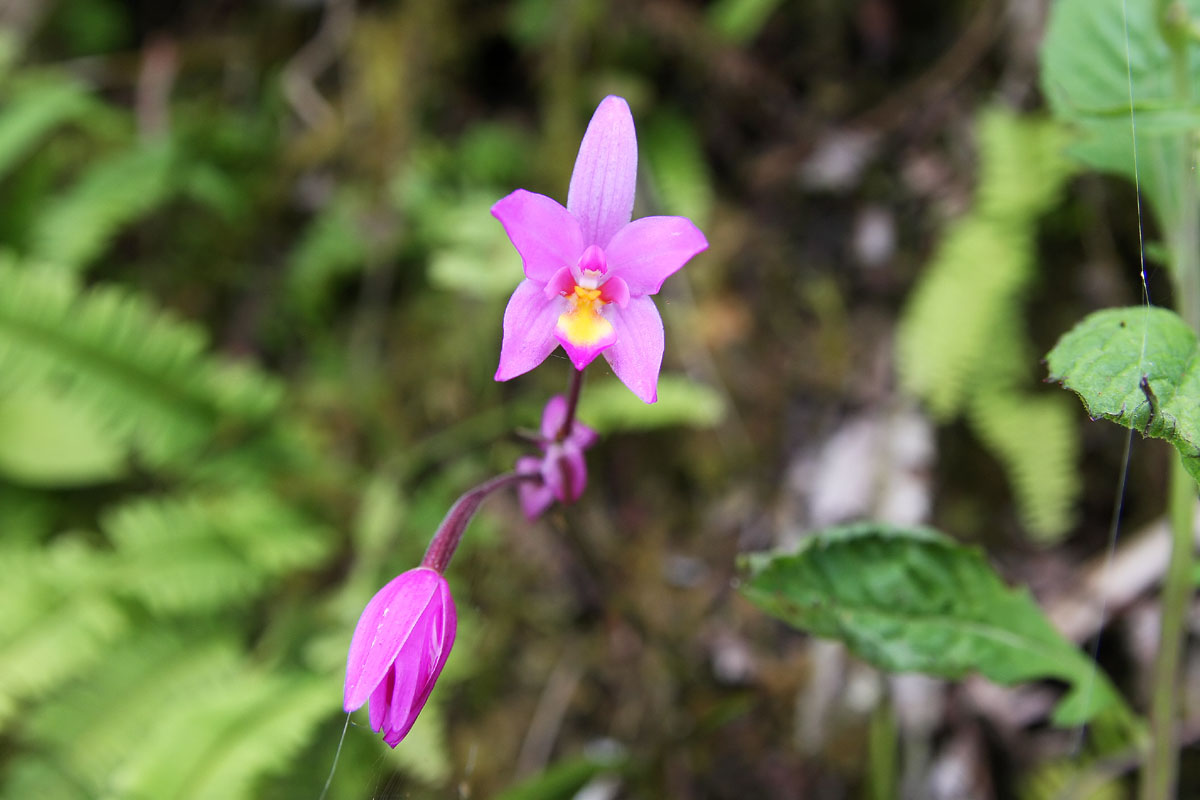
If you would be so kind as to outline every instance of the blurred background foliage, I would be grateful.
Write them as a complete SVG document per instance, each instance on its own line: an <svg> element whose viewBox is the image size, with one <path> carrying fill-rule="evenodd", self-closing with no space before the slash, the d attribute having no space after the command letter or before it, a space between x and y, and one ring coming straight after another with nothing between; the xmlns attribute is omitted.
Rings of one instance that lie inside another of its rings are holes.
<svg viewBox="0 0 1200 800"><path fill-rule="evenodd" d="M445 674L414 731L393 753L357 721L349 726L328 797L576 797L781 798L891 797L1056 797L1077 778L1072 738L1044 730L1047 686L1020 707L975 690L889 678L765 619L730 590L736 553L793 542L811 527L866 516L934 524L987 545L1004 571L1051 601L1080 582L1088 557L1103 547L1119 448L1044 394L1035 357L1088 308L1137 300L1135 277L1118 265L1138 239L1129 190L1091 178L1074 180L1055 154L1063 132L1022 114L1038 109L1036 48L1047 5L1039 0L798 0L216 1L10 0L0 5L0 751L0 796L15 798L316 798L339 746L344 655L356 618L376 588L415 562L452 499L475 482L511 466L546 397L566 387L569 363L560 358L508 385L493 382L503 306L522 269L488 207L517 186L563 198L583 125L605 93L627 96L637 119L642 163L637 214L688 214L708 233L712 248L669 282L660 300L669 335L660 403L643 407L601 365L591 371L581 414L608 435L589 460L593 480L581 504L529 525L508 496L490 500L451 569L462 629ZM1162 453L1137 453L1127 519L1152 520ZM1115 680L1136 698L1144 680L1137 648L1107 645ZM1107 774L1085 781L1095 797L1123 796ZM999 289L985 292L970 268L987 263Z"/></svg>

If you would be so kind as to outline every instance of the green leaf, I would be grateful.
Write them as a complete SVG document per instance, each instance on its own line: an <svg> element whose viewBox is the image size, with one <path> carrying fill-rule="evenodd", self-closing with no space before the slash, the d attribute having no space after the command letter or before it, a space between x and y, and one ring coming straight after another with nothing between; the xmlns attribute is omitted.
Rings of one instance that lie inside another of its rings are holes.
<svg viewBox="0 0 1200 800"><path fill-rule="evenodd" d="M188 495L161 499L140 498L107 512L101 523L118 553L115 581L121 592L138 598L156 613L201 612L243 602L264 591L273 579L318 563L329 550L334 535L273 495L251 487L229 491Z"/></svg>
<svg viewBox="0 0 1200 800"><path fill-rule="evenodd" d="M628 768L628 759L618 754L604 756L583 756L565 759L549 766L543 771L509 788L498 796L496 800L567 800L580 796L580 790L596 777L622 772Z"/></svg>
<svg viewBox="0 0 1200 800"><path fill-rule="evenodd" d="M702 143L693 125L682 115L670 112L661 112L650 121L641 137L647 156L647 165L653 177L664 213L686 216L701 226L705 226L715 204L715 196L712 181Z"/></svg>
<svg viewBox="0 0 1200 800"><path fill-rule="evenodd" d="M760 32L770 16L780 4L780 0L719 0L708 9L708 23L717 33L727 40L736 44L746 44Z"/></svg>
<svg viewBox="0 0 1200 800"><path fill-rule="evenodd" d="M0 550L0 573L6 577L0 584L0 641L0 728L19 710L19 701L40 697L85 672L110 651L114 642L126 633L130 622L125 610L112 598L97 588L100 566L93 552L60 539L53 548L42 551Z"/></svg>
<svg viewBox="0 0 1200 800"><path fill-rule="evenodd" d="M206 338L201 329L160 312L143 297L112 287L97 287L84 291L72 275L56 271L47 272L0 263L0 365L0 379L13 386L52 381L73 402L80 402L119 437L131 437L141 454L156 463L186 457L212 442L217 433L265 425L280 401L281 387L258 372L212 359L206 353Z"/></svg>
<svg viewBox="0 0 1200 800"><path fill-rule="evenodd" d="M725 403L720 394L712 388L679 376L667 375L660 378L658 386L658 401L653 404L645 404L621 383L610 381L590 386L581 396L579 414L581 420L602 434L625 430L643 430L680 425L702 428L712 427L720 422L725 413Z"/></svg>
<svg viewBox="0 0 1200 800"><path fill-rule="evenodd" d="M1086 656L1051 626L1027 591L1007 588L977 549L965 547L932 530L866 523L821 531L805 541L796 553L754 554L742 560L751 573L740 591L766 612L815 635L840 640L861 657L885 671L918 672L954 679L975 671L1004 685L1052 677L1069 683L1068 693L1052 714L1056 725L1079 725L1105 712L1131 718L1120 696Z"/></svg>
<svg viewBox="0 0 1200 800"><path fill-rule="evenodd" d="M1131 106L1170 109L1174 95L1169 51L1162 37L1155 16L1158 3L1117 0L1061 0L1053 6L1042 50L1042 87L1056 116L1075 125L1080 138L1071 153L1090 166L1134 178L1134 139L1129 116ZM1180 169L1183 137L1169 134L1175 125L1156 125L1153 113L1146 126L1137 125L1137 168L1140 184L1161 219L1176 219L1183 175ZM1200 0L1184 0L1192 18L1200 14ZM1200 60L1192 58L1191 67L1193 84L1200 78ZM1176 109L1174 123L1194 111Z"/></svg>
<svg viewBox="0 0 1200 800"><path fill-rule="evenodd" d="M429 277L432 284L451 291L485 299L508 297L522 278L521 262L503 228L489 212L495 198L490 195L476 193L446 206L441 214L431 219L429 235L435 240L430 258Z"/></svg>
<svg viewBox="0 0 1200 800"><path fill-rule="evenodd" d="M362 221L365 210L363 200L348 192L337 195L325 205L304 231L296 247L289 256L286 290L290 301L302 312L310 316L317 317L324 313L333 297L333 288L338 280L362 272L367 262L368 253Z"/></svg>
<svg viewBox="0 0 1200 800"><path fill-rule="evenodd" d="M163 202L173 187L170 179L175 158L174 150L166 142L150 146L138 145L98 162L61 196L40 213L33 234L32 260L77 269L94 260L122 226L144 215Z"/></svg>
<svg viewBox="0 0 1200 800"><path fill-rule="evenodd" d="M55 487L84 486L114 479L124 474L127 464L127 449L101 426L90 412L46 387L34 384L16 391L0 394L0 475L26 486Z"/></svg>
<svg viewBox="0 0 1200 800"><path fill-rule="evenodd" d="M0 117L0 178L5 177L13 168L21 163L53 129L92 110L97 104L76 84L62 78L46 78L24 82L5 99L3 113Z"/></svg>
<svg viewBox="0 0 1200 800"><path fill-rule="evenodd" d="M1200 358L1196 333L1176 313L1163 308L1134 307L1102 310L1087 317L1061 338L1046 358L1051 379L1078 394L1092 419L1107 419L1125 427L1138 430L1143 436L1164 439L1177 448L1191 477L1200 482Z"/></svg>
<svg viewBox="0 0 1200 800"><path fill-rule="evenodd" d="M246 667L238 658L236 644L228 638L210 639L192 633L188 639L168 625L161 629L143 629L139 634L106 649L104 659L95 664L84 681L75 681L59 688L50 699L32 711L24 734L42 751L54 751L57 763L67 767L76 780L87 787L89 796L99 796L117 765L130 756L130 745L155 727L167 708L177 711L185 704L203 702L210 692L237 677L238 671Z"/></svg>
<svg viewBox="0 0 1200 800"><path fill-rule="evenodd" d="M1078 467L1079 439L1073 416L1076 412L1068 398L1063 396L1010 392L981 393L975 400L969 412L969 419L975 432L1004 467L1009 477L1022 521L1031 535L1043 542L1052 541L1071 527L1074 515L1074 502L1082 485Z"/></svg>

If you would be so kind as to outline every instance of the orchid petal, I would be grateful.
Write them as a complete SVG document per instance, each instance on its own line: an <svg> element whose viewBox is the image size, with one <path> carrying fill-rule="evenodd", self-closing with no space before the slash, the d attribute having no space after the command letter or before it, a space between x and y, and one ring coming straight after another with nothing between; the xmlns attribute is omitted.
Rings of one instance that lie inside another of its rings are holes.
<svg viewBox="0 0 1200 800"><path fill-rule="evenodd" d="M557 473L559 479L553 483L548 479L547 482L558 500L565 504L572 503L579 499L586 487L587 477L586 461L581 451L574 448L564 448L560 455L550 467L550 471Z"/></svg>
<svg viewBox="0 0 1200 800"><path fill-rule="evenodd" d="M614 275L600 286L601 292L600 299L606 303L613 303L619 308L625 308L631 296L631 292L626 281L617 275Z"/></svg>
<svg viewBox="0 0 1200 800"><path fill-rule="evenodd" d="M576 218L556 201L547 196L519 189L498 201L492 207L491 212L501 223L515 248L521 256L526 277L545 283L562 267L575 264L584 248L584 235Z"/></svg>
<svg viewBox="0 0 1200 800"><path fill-rule="evenodd" d="M547 454L543 464L542 472L544 484L558 501L564 504L572 503L580 497L585 489L587 476L586 463L581 451L574 448L566 448L560 445L554 445Z"/></svg>
<svg viewBox="0 0 1200 800"><path fill-rule="evenodd" d="M521 482L518 486L518 496L522 510L528 519L532 520L536 519L554 503L554 496L543 480L537 482L529 481ZM522 456L515 462L515 471L522 475L541 475L542 469L542 459L535 456Z"/></svg>
<svg viewBox="0 0 1200 800"><path fill-rule="evenodd" d="M431 653L434 662L425 685L413 703L412 719L404 733L405 735L426 703L431 692L447 661L456 637L457 623L456 609L447 583L443 583L438 589L439 595L437 607L436 630L432 631L433 636L430 641Z"/></svg>
<svg viewBox="0 0 1200 800"><path fill-rule="evenodd" d="M642 217L626 225L616 232L606 249L610 277L610 283L618 274L627 283L631 294L636 297L657 294L664 281L697 254L707 249L708 243L702 232L687 218L674 216Z"/></svg>
<svg viewBox="0 0 1200 800"><path fill-rule="evenodd" d="M596 431L576 419L572 424L571 431L567 438L566 442L573 446L583 450L591 447L598 441L599 435Z"/></svg>
<svg viewBox="0 0 1200 800"><path fill-rule="evenodd" d="M556 439L559 431L566 420L568 407L566 399L563 395L554 395L546 404L544 408L540 428L540 432L543 439L550 440Z"/></svg>
<svg viewBox="0 0 1200 800"><path fill-rule="evenodd" d="M562 267L554 273L544 287L543 292L547 299L552 299L557 296L564 296L571 293L577 284L574 276L571 267Z"/></svg>
<svg viewBox="0 0 1200 800"><path fill-rule="evenodd" d="M529 371L539 365L559 344L554 332L557 320L566 309L567 301L561 297L546 298L541 282L527 279L519 284L510 299L504 315L501 354L495 380L505 381Z"/></svg>
<svg viewBox="0 0 1200 800"><path fill-rule="evenodd" d="M664 350L664 332L661 318L651 297L632 297L626 308L609 315L616 332L616 342L603 353L617 377L645 403L654 403L657 399L657 383Z"/></svg>
<svg viewBox="0 0 1200 800"><path fill-rule="evenodd" d="M609 95L597 107L583 138L569 185L567 208L579 220L585 245L596 245L605 248L616 232L630 220L634 203L637 163L637 140L632 115L625 99Z"/></svg>
<svg viewBox="0 0 1200 800"><path fill-rule="evenodd" d="M420 649L414 656L414 676L416 680L413 693L406 697L407 703L393 705L396 715L392 720L390 732L383 739L394 748L406 736L425 706L450 653L458 626L458 617L454 602L450 594L450 585L443 581L428 609L422 640L413 643ZM396 668L400 669L401 664L397 661Z"/></svg>
<svg viewBox="0 0 1200 800"><path fill-rule="evenodd" d="M394 669L389 669L385 677L371 693L368 703L368 713L371 730L378 731L382 728L389 701L394 687Z"/></svg>
<svg viewBox="0 0 1200 800"><path fill-rule="evenodd" d="M360 618L354 632L348 654L346 680L344 691L344 709L349 712L361 707L383 682L435 594L436 586L445 579L434 570L419 568L401 574L388 583L371 599Z"/></svg>
<svg viewBox="0 0 1200 800"><path fill-rule="evenodd" d="M552 491L544 485L536 485L522 484L518 492L520 504L523 512L529 520L535 520L553 505L555 499Z"/></svg>
<svg viewBox="0 0 1200 800"><path fill-rule="evenodd" d="M384 722L385 739L394 732L402 730L406 733L416 715L413 711L413 702L421 687L423 673L429 669L421 654L416 652L406 653L394 663L395 680ZM422 629L427 623L423 621L414 631L410 647L416 647L424 637L425 633Z"/></svg>

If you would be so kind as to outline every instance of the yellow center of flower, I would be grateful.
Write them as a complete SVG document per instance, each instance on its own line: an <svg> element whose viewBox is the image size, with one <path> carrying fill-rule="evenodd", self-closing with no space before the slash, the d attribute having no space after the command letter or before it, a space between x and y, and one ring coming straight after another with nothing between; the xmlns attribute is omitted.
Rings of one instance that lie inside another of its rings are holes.
<svg viewBox="0 0 1200 800"><path fill-rule="evenodd" d="M600 308L608 303L601 298L601 289L597 288L591 289L576 285L572 293L566 295L569 305L568 310L559 317L557 324L558 331L568 340L574 344L581 346L593 345L613 335L612 324L600 314Z"/></svg>

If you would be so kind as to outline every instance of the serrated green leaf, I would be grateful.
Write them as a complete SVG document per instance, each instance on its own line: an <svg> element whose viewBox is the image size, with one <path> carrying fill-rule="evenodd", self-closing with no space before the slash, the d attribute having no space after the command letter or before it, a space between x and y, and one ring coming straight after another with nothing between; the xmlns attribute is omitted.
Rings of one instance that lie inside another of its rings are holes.
<svg viewBox="0 0 1200 800"><path fill-rule="evenodd" d="M1117 692L1086 656L1052 627L1027 591L1006 587L978 550L963 546L934 531L922 528L902 528L881 523L865 523L821 531L805 541L796 553L761 554L742 559L750 574L740 591L766 612L815 635L840 640L861 657L882 669L898 672L919 672L954 679L975 671L1005 686L1048 677L1068 682L1068 693L1052 714L1056 725L1076 726L1105 713L1132 718Z"/></svg>
<svg viewBox="0 0 1200 800"><path fill-rule="evenodd" d="M1123 0L1062 0L1054 4L1042 49L1042 87L1056 116L1075 125L1080 138L1071 153L1092 167L1134 178L1134 138L1129 116L1131 105L1170 108L1174 96L1170 55L1155 16L1159 4L1148 2L1128 3ZM1184 172L1180 170L1183 142L1182 136L1165 136L1151 114L1150 125L1137 128L1137 173L1142 187L1161 219L1176 219ZM1200 14L1200 0L1185 0L1184 4L1193 18ZM1200 59L1191 59L1192 82L1200 80Z"/></svg>
<svg viewBox="0 0 1200 800"><path fill-rule="evenodd" d="M1049 377L1078 394L1092 419L1104 418L1140 432L1143 436L1164 439L1176 447L1189 474L1200 483L1200 353L1195 332L1176 313L1163 308L1135 307L1104 310L1091 314L1063 336L1047 356Z"/></svg>

